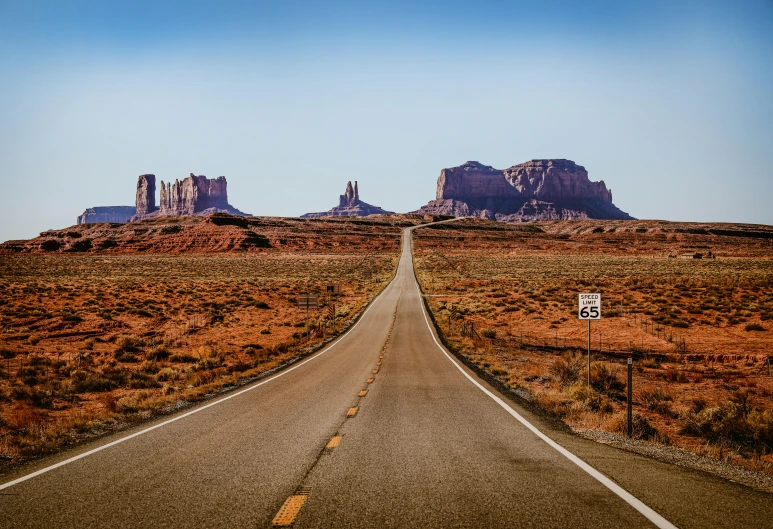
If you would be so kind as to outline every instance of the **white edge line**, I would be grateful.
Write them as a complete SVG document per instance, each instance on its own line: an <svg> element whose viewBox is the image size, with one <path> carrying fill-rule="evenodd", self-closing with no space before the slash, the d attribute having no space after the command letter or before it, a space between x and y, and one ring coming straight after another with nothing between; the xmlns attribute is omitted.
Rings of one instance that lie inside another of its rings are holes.
<svg viewBox="0 0 773 529"><path fill-rule="evenodd" d="M376 302L387 290L397 276L397 272L389 283L370 304L355 324L342 336L332 344L305 360L291 367L285 369L267 379L236 392L163 422L134 433L52 465L36 471L6 483L0 485L0 490L6 489L23 482L84 458L101 451L170 424L250 391L275 380L316 359L331 350L348 336L356 328Z"/></svg>
<svg viewBox="0 0 773 529"><path fill-rule="evenodd" d="M451 363L471 382L529 430L550 446L560 453L630 505L660 529L678 529L674 525L613 481L543 433L501 399L483 386L465 371L438 341L428 319L417 280L415 281L424 318L434 342Z"/></svg>

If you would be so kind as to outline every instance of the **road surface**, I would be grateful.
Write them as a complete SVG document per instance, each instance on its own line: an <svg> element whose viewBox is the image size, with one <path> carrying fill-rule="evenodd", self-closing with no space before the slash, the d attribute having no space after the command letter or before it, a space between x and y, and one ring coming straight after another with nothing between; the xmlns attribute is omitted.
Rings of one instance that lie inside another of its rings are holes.
<svg viewBox="0 0 773 529"><path fill-rule="evenodd" d="M294 523L293 527L377 528L518 527L622 528L627 527L769 527L773 518L773 496L710 475L666 464L573 436L527 411L480 380L440 347L424 310L413 270L409 230L405 231L401 260L395 278L348 333L313 356L270 378L210 402L29 465L0 479L0 527L271 527L273 523Z"/></svg>

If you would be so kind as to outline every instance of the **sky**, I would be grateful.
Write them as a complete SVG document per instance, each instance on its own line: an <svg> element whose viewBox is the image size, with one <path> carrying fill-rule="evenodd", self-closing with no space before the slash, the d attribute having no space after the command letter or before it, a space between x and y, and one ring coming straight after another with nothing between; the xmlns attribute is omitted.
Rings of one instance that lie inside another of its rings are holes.
<svg viewBox="0 0 773 529"><path fill-rule="evenodd" d="M167 182L193 174L227 176L230 204L253 215L292 216L332 208L349 180L358 180L362 200L399 213L414 210L435 198L436 181L441 169L473 160L502 169L536 158L568 158L587 168L591 181L603 180L612 191L615 205L639 219L773 224L773 0L723 2L679 1L385 2L99 1L0 0L0 240L32 238L42 231L70 226L87 207L134 204L137 175L150 173Z"/></svg>

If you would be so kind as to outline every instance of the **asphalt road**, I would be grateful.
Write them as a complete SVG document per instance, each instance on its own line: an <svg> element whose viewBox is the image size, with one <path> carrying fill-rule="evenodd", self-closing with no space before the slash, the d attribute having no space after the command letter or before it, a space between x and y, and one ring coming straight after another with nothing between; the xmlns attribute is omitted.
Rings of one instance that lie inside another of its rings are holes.
<svg viewBox="0 0 773 529"><path fill-rule="evenodd" d="M772 527L773 496L707 474L670 465L572 436L520 407L476 377L440 347L424 311L411 260L410 235L407 231L397 276L349 332L321 352L275 376L208 403L30 465L0 479L0 527L268 527L291 496L284 511L297 527L438 527L575 527Z"/></svg>

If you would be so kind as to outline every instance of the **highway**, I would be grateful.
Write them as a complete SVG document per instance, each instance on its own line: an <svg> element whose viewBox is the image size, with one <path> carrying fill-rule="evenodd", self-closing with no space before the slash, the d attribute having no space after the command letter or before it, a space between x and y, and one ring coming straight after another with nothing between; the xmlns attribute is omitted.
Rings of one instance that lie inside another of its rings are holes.
<svg viewBox="0 0 773 529"><path fill-rule="evenodd" d="M365 528L530 527L614 528L635 527L770 527L773 519L773 496L701 472L673 466L574 436L501 394L462 365L440 346L423 306L413 271L410 228L403 237L403 251L395 278L349 332L314 355L269 378L197 406L31 464L0 478L0 527L271 527L274 522L298 527Z"/></svg>

